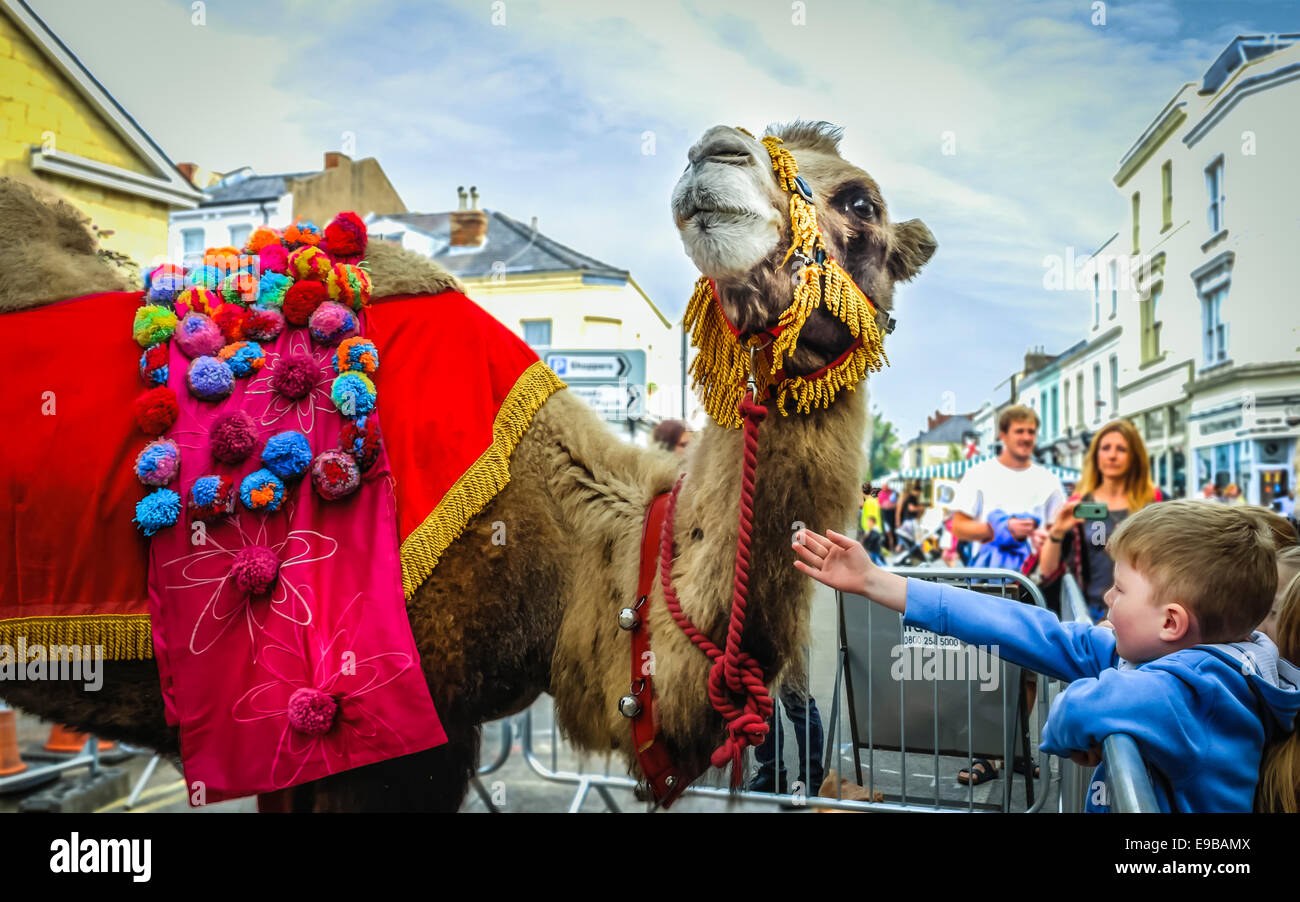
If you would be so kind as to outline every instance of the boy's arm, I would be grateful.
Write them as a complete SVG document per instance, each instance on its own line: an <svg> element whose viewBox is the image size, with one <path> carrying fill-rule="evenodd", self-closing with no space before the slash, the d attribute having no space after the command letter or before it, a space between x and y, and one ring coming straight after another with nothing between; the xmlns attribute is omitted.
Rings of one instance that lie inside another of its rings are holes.
<svg viewBox="0 0 1300 902"><path fill-rule="evenodd" d="M1114 634L1111 630L1072 623L1063 624L1050 612L1032 605L956 587L908 578L906 582L905 622L938 633L953 636L972 645L995 646L999 657L1049 676L1070 681L1095 676L1115 664Z"/></svg>
<svg viewBox="0 0 1300 902"><path fill-rule="evenodd" d="M1041 747L1044 752L1068 757L1071 751L1088 749L1116 732L1134 737L1145 762L1154 766L1173 781L1186 780L1205 764L1208 742L1204 724L1209 720L1199 708L1195 689L1185 681L1164 670L1136 670L1122 671L1111 669L1094 678L1082 679L1071 684L1054 703L1044 727Z"/></svg>

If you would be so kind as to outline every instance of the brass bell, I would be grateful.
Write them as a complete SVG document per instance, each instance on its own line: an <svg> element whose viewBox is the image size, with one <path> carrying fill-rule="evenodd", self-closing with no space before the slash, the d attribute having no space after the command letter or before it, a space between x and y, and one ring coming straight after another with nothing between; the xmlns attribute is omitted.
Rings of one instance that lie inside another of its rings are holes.
<svg viewBox="0 0 1300 902"><path fill-rule="evenodd" d="M642 709L640 701L634 696L629 694L620 698L618 705L620 714L628 718L633 718L640 714Z"/></svg>
<svg viewBox="0 0 1300 902"><path fill-rule="evenodd" d="M621 629L626 631L634 629L640 624L640 619L635 609L630 607L624 607L618 613L618 624Z"/></svg>

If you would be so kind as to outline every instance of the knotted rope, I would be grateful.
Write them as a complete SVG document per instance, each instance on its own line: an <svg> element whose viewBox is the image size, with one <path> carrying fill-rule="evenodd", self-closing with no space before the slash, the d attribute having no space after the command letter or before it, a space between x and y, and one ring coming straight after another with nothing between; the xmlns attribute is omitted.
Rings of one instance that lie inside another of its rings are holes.
<svg viewBox="0 0 1300 902"><path fill-rule="evenodd" d="M660 575L666 603L675 621L684 634L713 661L708 678L708 692L711 705L723 717L728 733L727 739L711 755L711 764L717 768L732 763L732 786L739 786L742 777L743 751L746 745L760 745L766 737L774 705L765 685L761 668L752 656L740 650L745 621L752 535L754 476L759 426L767 414L767 408L754 403L752 388L739 403L739 411L744 420L744 444L739 513L739 531L734 574L733 599L725 649L720 649L698 630L683 611L671 583L675 510L684 475L677 480L669 499L661 539ZM732 699L743 695L743 703L739 705Z"/></svg>

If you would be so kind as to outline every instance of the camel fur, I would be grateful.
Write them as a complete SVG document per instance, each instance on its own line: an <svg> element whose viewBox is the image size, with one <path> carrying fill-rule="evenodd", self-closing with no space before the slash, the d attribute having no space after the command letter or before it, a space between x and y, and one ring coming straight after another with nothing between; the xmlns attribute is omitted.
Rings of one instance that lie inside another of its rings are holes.
<svg viewBox="0 0 1300 902"><path fill-rule="evenodd" d="M477 764L479 724L525 710L543 691L553 695L560 729L576 746L595 753L616 752L637 774L629 724L616 708L629 686L630 641L616 623L617 611L634 600L643 519L649 502L687 473L676 511L672 580L685 611L716 644L723 645L732 596L743 434L710 422L683 456L626 445L574 394L560 390L541 407L511 457L510 482L466 527L407 605L427 682L450 741L440 748L347 772L292 790L292 805L301 810L456 810ZM851 518L858 497L867 413L865 385L808 414L783 416L772 409L759 433L745 644L774 686L807 642L811 582L792 567L791 541L798 528L839 528ZM788 198L777 186L763 145L745 132L718 125L690 149L690 163L673 196L672 210L686 249L704 273L715 278L724 310L744 334L772 324L791 299L791 280L781 261L789 245ZM829 249L882 311L891 309L894 283L914 276L936 247L920 222L891 223L874 180L839 156L840 131L824 123L797 122L778 130L818 198L818 219ZM78 728L175 754L176 734L164 724L154 662L106 662L104 689L87 696L74 684L43 683L5 687L9 702ZM672 623L656 578L648 608L661 732L670 754L684 768L704 770L725 732L705 693L709 661ZM0 232L0 309L14 309L39 278L11 272L17 260L37 264L49 256L6 245L39 224L47 250L73 217L62 207L12 201L6 179L0 182L0 211L15 210ZM464 290L458 281L428 259L373 241L368 254L376 295ZM851 339L844 324L819 309L808 320L786 370L807 374L841 354ZM109 278L93 267L94 250L79 239L48 265L59 269L58 296L82 295ZM505 543L492 541L504 523Z"/></svg>

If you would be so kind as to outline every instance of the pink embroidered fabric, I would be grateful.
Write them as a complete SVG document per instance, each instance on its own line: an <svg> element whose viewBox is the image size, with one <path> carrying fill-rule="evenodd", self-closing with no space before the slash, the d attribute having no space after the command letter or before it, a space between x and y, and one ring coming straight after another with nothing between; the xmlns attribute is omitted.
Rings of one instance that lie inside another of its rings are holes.
<svg viewBox="0 0 1300 902"><path fill-rule="evenodd" d="M152 536L149 587L154 642L169 723L179 725L182 758L192 805L281 789L349 769L430 748L447 741L426 684L408 621L401 583L394 487L386 451L382 450L357 491L339 500L327 501L314 491L310 474L286 482L283 503L277 511L250 510L237 498L231 515L200 524L182 511L179 523ZM306 329L289 326L274 341L261 343L266 362L257 373L235 380L233 393L220 403L199 400L185 387L189 359L171 341L168 384L176 393L181 413L168 435L180 448L180 474L172 485L185 504L199 476L229 475L237 491L242 478L264 466L260 456L268 438L291 429L307 437L313 456L338 447L344 419L330 400L334 348L314 344ZM208 434L215 418L242 409L255 421L259 439L248 459L230 465L213 460ZM312 359L320 376L304 397L292 400L272 389L272 377L288 360ZM264 570L272 554L279 570L267 591L246 591L231 570L234 563L258 559Z"/></svg>

